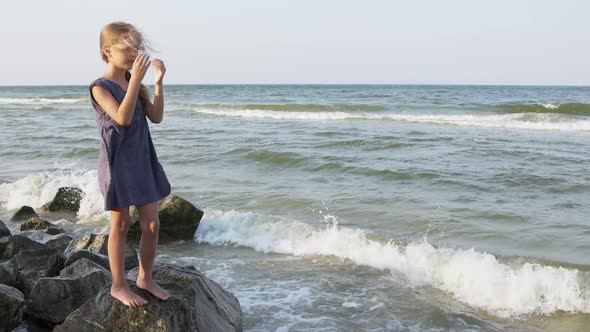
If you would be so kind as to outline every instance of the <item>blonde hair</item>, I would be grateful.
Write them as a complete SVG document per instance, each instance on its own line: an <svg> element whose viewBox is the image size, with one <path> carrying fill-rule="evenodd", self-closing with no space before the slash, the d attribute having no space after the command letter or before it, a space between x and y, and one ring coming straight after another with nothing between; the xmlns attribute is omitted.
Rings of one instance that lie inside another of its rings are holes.
<svg viewBox="0 0 590 332"><path fill-rule="evenodd" d="M123 22L111 22L103 27L100 33L100 51L102 60L108 63L108 58L104 51L104 47L109 47L117 45L121 45L135 47L142 49L150 49L142 35L133 25ZM139 92L139 98L146 106L150 99L149 91L145 85L141 84ZM130 72L126 70L125 77L128 82L131 76Z"/></svg>

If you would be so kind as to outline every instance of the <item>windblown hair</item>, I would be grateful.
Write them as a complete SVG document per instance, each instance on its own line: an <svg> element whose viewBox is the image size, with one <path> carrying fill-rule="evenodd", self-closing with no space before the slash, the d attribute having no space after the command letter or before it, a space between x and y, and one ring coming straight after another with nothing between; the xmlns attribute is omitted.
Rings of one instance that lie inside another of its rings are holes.
<svg viewBox="0 0 590 332"><path fill-rule="evenodd" d="M103 27L100 34L100 51L102 59L108 64L108 58L104 51L105 47L120 45L138 48L141 49L150 49L146 41L138 30L131 24L123 22L112 22ZM141 84L139 92L139 98L146 106L150 99L149 91L145 85ZM132 74L128 71L126 71L125 76L128 82Z"/></svg>

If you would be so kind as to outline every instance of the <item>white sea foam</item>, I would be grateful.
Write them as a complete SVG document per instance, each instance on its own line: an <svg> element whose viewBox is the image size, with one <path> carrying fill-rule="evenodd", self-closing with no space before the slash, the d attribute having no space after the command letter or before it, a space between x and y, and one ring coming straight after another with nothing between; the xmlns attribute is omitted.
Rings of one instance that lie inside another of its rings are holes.
<svg viewBox="0 0 590 332"><path fill-rule="evenodd" d="M206 109L194 109L199 113L218 116L282 120L321 121L364 120L389 120L401 122L427 123L447 125L478 127L510 128L515 129L544 130L579 131L590 131L590 120L569 116L547 113L540 114L522 113L490 115L472 115L468 114L462 115L446 114L442 115L422 114L379 114L338 112L308 112L257 110Z"/></svg>
<svg viewBox="0 0 590 332"><path fill-rule="evenodd" d="M549 104L541 104L541 106L545 107L543 108L552 109L550 110L558 109L560 105L559 104L555 105L556 104L551 104L547 103Z"/></svg>
<svg viewBox="0 0 590 332"><path fill-rule="evenodd" d="M588 276L578 270L527 263L515 267L499 262L493 255L473 250L462 250L446 248L437 248L426 242L412 243L404 247L393 242L385 243L369 239L362 230L329 225L322 229L306 224L276 220L260 214L234 212L206 211L205 217L201 223L196 235L196 241L218 245L233 244L250 247L258 251L298 255L331 255L350 260L356 263L390 271L415 286L428 285L452 294L457 299L501 317L507 317L532 314L551 314L558 311L590 313L590 291L587 286Z"/></svg>
<svg viewBox="0 0 590 332"><path fill-rule="evenodd" d="M0 104L5 104L28 105L40 105L63 104L84 104L89 102L88 99L68 98L53 98L36 97L32 98L0 98Z"/></svg>
<svg viewBox="0 0 590 332"><path fill-rule="evenodd" d="M81 202L78 217L80 221L94 221L107 216L103 208L103 201L99 188L96 170L89 170L78 168L74 165L68 165L70 166L51 171L42 172L37 174L29 175L14 182L0 184L0 206L6 210L15 210L26 204L34 208L39 208L53 198L59 188L68 186L77 187L84 191L85 195Z"/></svg>

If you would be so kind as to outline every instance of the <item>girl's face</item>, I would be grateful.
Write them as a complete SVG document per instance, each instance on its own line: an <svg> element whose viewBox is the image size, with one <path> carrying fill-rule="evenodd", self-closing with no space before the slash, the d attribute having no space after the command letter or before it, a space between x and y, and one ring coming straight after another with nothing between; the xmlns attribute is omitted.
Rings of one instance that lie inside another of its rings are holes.
<svg viewBox="0 0 590 332"><path fill-rule="evenodd" d="M121 44L117 44L110 47L109 62L114 64L116 66L127 70L131 69L135 60L139 53L144 52L143 48L136 46L127 45Z"/></svg>

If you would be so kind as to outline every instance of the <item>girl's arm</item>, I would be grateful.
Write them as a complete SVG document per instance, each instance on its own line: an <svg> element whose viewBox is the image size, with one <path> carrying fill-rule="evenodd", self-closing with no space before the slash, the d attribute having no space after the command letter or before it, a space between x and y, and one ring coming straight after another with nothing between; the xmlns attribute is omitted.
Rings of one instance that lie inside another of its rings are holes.
<svg viewBox="0 0 590 332"><path fill-rule="evenodd" d="M159 123L163 120L164 108L164 101L163 78L166 69L163 62L158 59L154 59L152 63L154 67L155 85L155 91L154 102L146 105L146 114L152 123Z"/></svg>
<svg viewBox="0 0 590 332"><path fill-rule="evenodd" d="M102 109L117 123L122 126L130 126L138 96L139 89L141 85L141 81L146 74L149 63L149 59L146 55L142 54L136 58L132 69L133 71L126 94L120 105L107 90L99 86L94 86L92 90L93 97Z"/></svg>

